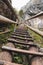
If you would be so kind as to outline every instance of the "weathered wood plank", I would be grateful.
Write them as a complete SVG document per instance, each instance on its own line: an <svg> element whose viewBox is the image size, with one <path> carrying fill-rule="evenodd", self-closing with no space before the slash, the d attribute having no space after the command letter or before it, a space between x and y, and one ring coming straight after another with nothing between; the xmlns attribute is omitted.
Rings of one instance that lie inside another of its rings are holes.
<svg viewBox="0 0 43 65"><path fill-rule="evenodd" d="M12 38L17 39L26 40L30 41L28 40L32 40L32 38L26 38L25 36L25 38L17 36L9 36Z"/></svg>
<svg viewBox="0 0 43 65"><path fill-rule="evenodd" d="M16 24L18 23L5 17L1 15L0 16L0 22L5 23L11 23Z"/></svg>
<svg viewBox="0 0 43 65"><path fill-rule="evenodd" d="M32 27L25 24L28 28L38 34L43 37L43 32L37 29L33 28Z"/></svg>
<svg viewBox="0 0 43 65"><path fill-rule="evenodd" d="M28 35L27 33L17 32L13 32L17 34Z"/></svg>
<svg viewBox="0 0 43 65"><path fill-rule="evenodd" d="M35 46L39 47L37 45L30 41L27 43L23 42L25 43L20 42L16 40L14 41L16 42L10 41L8 43L12 44L10 43L14 44L12 43L16 44L27 45L37 47Z"/></svg>
<svg viewBox="0 0 43 65"><path fill-rule="evenodd" d="M28 35L24 35L20 34L12 33L12 35L17 36L25 37L29 38L33 38L32 37Z"/></svg>
<svg viewBox="0 0 43 65"><path fill-rule="evenodd" d="M21 64L13 63L1 60L0 61L0 65L23 65Z"/></svg>
<svg viewBox="0 0 43 65"><path fill-rule="evenodd" d="M4 32L0 32L0 34L4 34L10 32L10 30L5 30Z"/></svg>
<svg viewBox="0 0 43 65"><path fill-rule="evenodd" d="M15 44L19 43L18 44L29 45L28 41L29 42L33 42L33 40L25 41L26 42L21 42L12 38L9 38L8 41L10 42L17 43ZM32 44L30 44L30 45L31 45Z"/></svg>
<svg viewBox="0 0 43 65"><path fill-rule="evenodd" d="M3 46L2 49L8 51L20 53L25 54L34 55L39 56L43 56L43 53L39 52L34 52L27 50L29 51L20 49L8 47L7 46Z"/></svg>

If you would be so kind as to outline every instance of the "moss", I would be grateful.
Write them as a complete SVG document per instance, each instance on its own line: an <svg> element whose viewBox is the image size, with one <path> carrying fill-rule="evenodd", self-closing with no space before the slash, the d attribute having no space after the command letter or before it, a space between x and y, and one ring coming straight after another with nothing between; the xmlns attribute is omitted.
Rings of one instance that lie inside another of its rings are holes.
<svg viewBox="0 0 43 65"><path fill-rule="evenodd" d="M7 43L8 36L9 38L11 34L14 30L14 24L9 24L4 28L7 28L11 31L9 32L4 34L0 34L0 46L1 46L6 43ZM2 27L2 29L3 29L3 28Z"/></svg>
<svg viewBox="0 0 43 65"><path fill-rule="evenodd" d="M15 63L19 63L22 64L22 55L20 54L16 54L15 56L14 54L13 60Z"/></svg>

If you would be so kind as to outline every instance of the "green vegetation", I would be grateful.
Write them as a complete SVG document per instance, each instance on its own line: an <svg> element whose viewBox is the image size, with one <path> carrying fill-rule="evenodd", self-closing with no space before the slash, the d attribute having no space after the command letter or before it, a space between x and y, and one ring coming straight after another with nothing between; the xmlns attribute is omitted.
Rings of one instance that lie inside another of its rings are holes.
<svg viewBox="0 0 43 65"><path fill-rule="evenodd" d="M23 58L21 54L14 54L13 61L13 62L22 64L23 60L22 62L22 58Z"/></svg>
<svg viewBox="0 0 43 65"><path fill-rule="evenodd" d="M19 14L21 18L23 14L23 10L20 10L19 13Z"/></svg>
<svg viewBox="0 0 43 65"><path fill-rule="evenodd" d="M28 55L27 56L23 54L19 53L14 53L13 60L13 62L17 63L22 64L28 65L28 63L26 59ZM15 44L15 47L19 49L27 49L25 50L29 49L23 45L19 44ZM27 62L27 63L26 64L26 62Z"/></svg>
<svg viewBox="0 0 43 65"><path fill-rule="evenodd" d="M9 32L8 32L4 34L5 33L1 34L0 35L0 48L3 44L7 43L7 39L11 34L14 30L14 24L8 24L6 28L5 26L6 30L7 28L11 31ZM2 29L3 29L3 28L2 27ZM0 31L0 33L1 33L1 32Z"/></svg>
<svg viewBox="0 0 43 65"><path fill-rule="evenodd" d="M0 37L0 47L3 43L4 45L7 41L8 36L9 38L9 33L5 33L7 34L1 34Z"/></svg>
<svg viewBox="0 0 43 65"><path fill-rule="evenodd" d="M39 46L43 47L43 38L41 36L29 29L30 34L33 38L35 43L36 42Z"/></svg>

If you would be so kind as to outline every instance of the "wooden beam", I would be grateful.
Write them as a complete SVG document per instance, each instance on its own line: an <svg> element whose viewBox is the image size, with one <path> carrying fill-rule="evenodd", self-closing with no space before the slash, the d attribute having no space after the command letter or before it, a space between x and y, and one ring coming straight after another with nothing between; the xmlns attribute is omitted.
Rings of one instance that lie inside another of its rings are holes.
<svg viewBox="0 0 43 65"><path fill-rule="evenodd" d="M1 60L0 61L0 65L23 65L21 64L20 64L9 62Z"/></svg>
<svg viewBox="0 0 43 65"><path fill-rule="evenodd" d="M5 23L17 24L18 23L5 17L1 15L0 16L0 22Z"/></svg>
<svg viewBox="0 0 43 65"><path fill-rule="evenodd" d="M43 37L43 32L39 30L27 25L28 24L25 24L29 29L38 34Z"/></svg>
<svg viewBox="0 0 43 65"><path fill-rule="evenodd" d="M34 55L39 56L43 56L43 53L39 52L34 52L27 50L29 51L20 49L8 47L7 46L3 46L2 49L7 51L20 53L25 54Z"/></svg>
<svg viewBox="0 0 43 65"><path fill-rule="evenodd" d="M43 11L31 17L24 21L27 21L38 17L42 15L43 15Z"/></svg>
<svg viewBox="0 0 43 65"><path fill-rule="evenodd" d="M33 39L31 38L26 38L25 36L25 38L17 36L12 36L12 35L9 37L16 39L24 40L28 40L28 41Z"/></svg>
<svg viewBox="0 0 43 65"><path fill-rule="evenodd" d="M10 42L22 44L26 44L24 43L28 44L28 42L33 42L33 40L26 41L24 42L18 41L12 38L8 38L9 43Z"/></svg>
<svg viewBox="0 0 43 65"><path fill-rule="evenodd" d="M23 37L32 38L31 36L25 35L20 34L12 33L12 35L19 36Z"/></svg>
<svg viewBox="0 0 43 65"><path fill-rule="evenodd" d="M0 34L5 34L11 31L9 30L5 30L4 32L0 32Z"/></svg>
<svg viewBox="0 0 43 65"><path fill-rule="evenodd" d="M30 35L26 33L24 33L14 32L11 34L21 36L25 37L26 36L30 37Z"/></svg>
<svg viewBox="0 0 43 65"><path fill-rule="evenodd" d="M15 43L18 44L26 45L35 46L35 44L31 41L26 42L28 41L25 42L21 42L14 39L8 39L8 42L11 42L15 44Z"/></svg>
<svg viewBox="0 0 43 65"><path fill-rule="evenodd" d="M17 34L27 35L27 33L17 32L13 32Z"/></svg>
<svg viewBox="0 0 43 65"><path fill-rule="evenodd" d="M19 44L24 45L35 46L33 47L37 46L38 47L37 45L30 41L26 43L27 42L22 43L24 42L20 42L16 40L12 41L13 40L9 41L8 42L8 43Z"/></svg>

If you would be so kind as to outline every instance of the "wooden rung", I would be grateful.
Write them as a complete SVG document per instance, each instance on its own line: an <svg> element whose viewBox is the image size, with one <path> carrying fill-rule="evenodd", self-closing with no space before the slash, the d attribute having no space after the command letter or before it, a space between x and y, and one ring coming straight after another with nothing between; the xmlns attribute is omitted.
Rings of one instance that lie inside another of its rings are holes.
<svg viewBox="0 0 43 65"><path fill-rule="evenodd" d="M5 30L4 32L0 32L0 34L4 34L10 32L10 30Z"/></svg>
<svg viewBox="0 0 43 65"><path fill-rule="evenodd" d="M32 37L28 35L24 35L13 33L11 34L14 36L19 36L23 37L32 38Z"/></svg>
<svg viewBox="0 0 43 65"><path fill-rule="evenodd" d="M18 29L20 28L19 25L17 29L16 29L14 33L17 32L28 33L28 31L23 29Z"/></svg>
<svg viewBox="0 0 43 65"><path fill-rule="evenodd" d="M39 52L35 52L31 51L27 50L29 51L20 49L8 47L7 46L3 46L2 49L7 51L20 53L25 54L34 55L39 56L43 56L43 53Z"/></svg>
<svg viewBox="0 0 43 65"><path fill-rule="evenodd" d="M1 60L0 61L0 65L23 65L21 64L13 63Z"/></svg>
<svg viewBox="0 0 43 65"><path fill-rule="evenodd" d="M12 36L16 36L24 38L33 38L30 36L24 35L16 34L12 34Z"/></svg>
<svg viewBox="0 0 43 65"><path fill-rule="evenodd" d="M12 43L16 44L27 45L35 47L38 47L39 48L37 45L32 42L24 43L20 42L16 40L15 39L15 43L13 42L7 42L11 44L11 43L14 44Z"/></svg>
<svg viewBox="0 0 43 65"><path fill-rule="evenodd" d="M18 31L17 33L16 31L14 32L13 33L25 35L29 34L30 33L19 31L21 32Z"/></svg>
<svg viewBox="0 0 43 65"><path fill-rule="evenodd" d="M27 35L27 33L17 32L13 32L17 34Z"/></svg>
<svg viewBox="0 0 43 65"><path fill-rule="evenodd" d="M11 38L8 39L9 42L21 44L26 45L31 45L32 46L34 44L29 44L29 42L30 42L34 42L32 41L26 42L28 41L22 42L21 42Z"/></svg>
<svg viewBox="0 0 43 65"><path fill-rule="evenodd" d="M28 41L33 39L31 38L25 38L17 36L11 36L11 38L19 39L24 40L28 40Z"/></svg>

